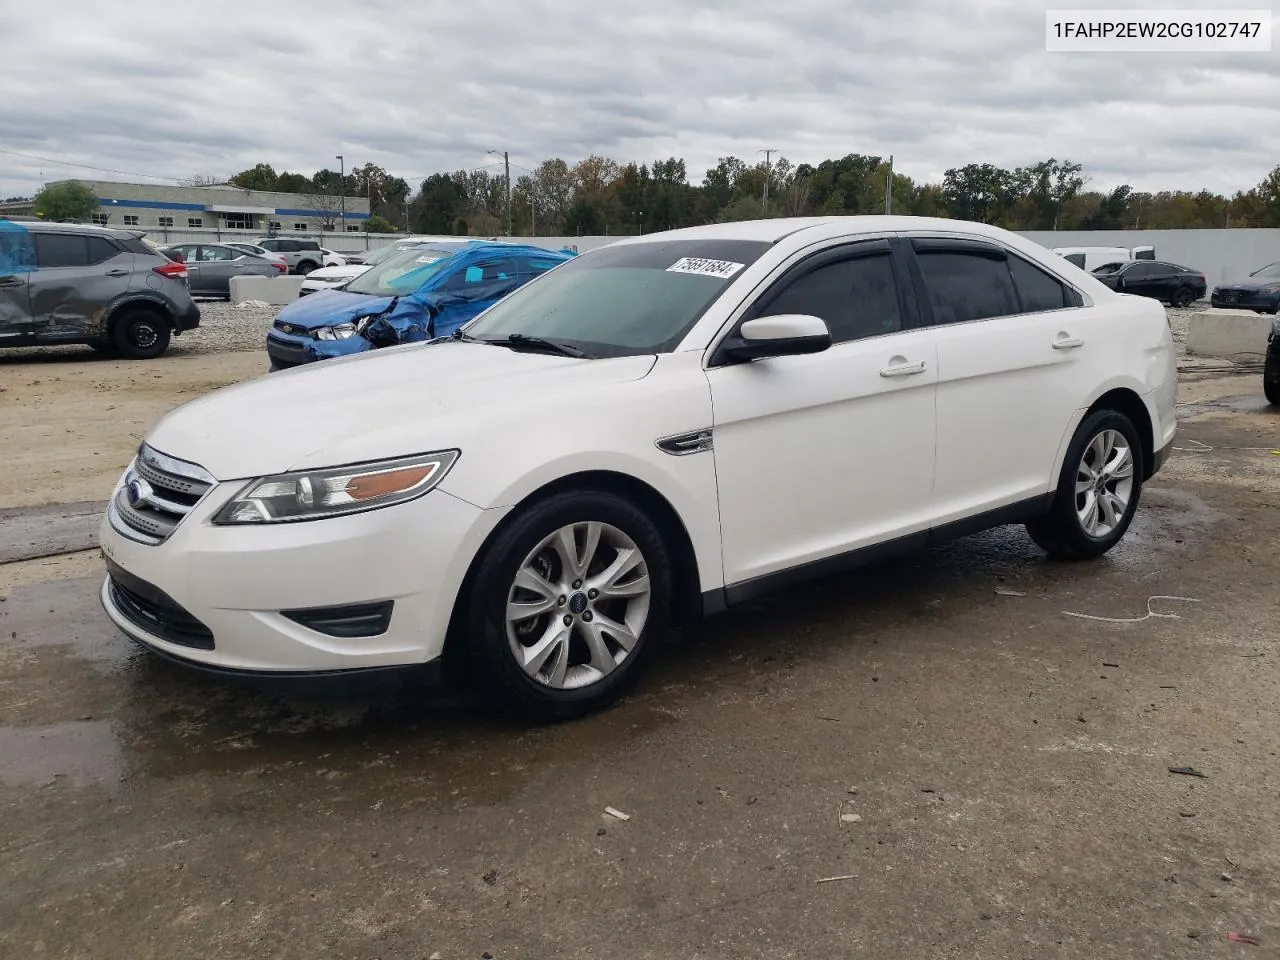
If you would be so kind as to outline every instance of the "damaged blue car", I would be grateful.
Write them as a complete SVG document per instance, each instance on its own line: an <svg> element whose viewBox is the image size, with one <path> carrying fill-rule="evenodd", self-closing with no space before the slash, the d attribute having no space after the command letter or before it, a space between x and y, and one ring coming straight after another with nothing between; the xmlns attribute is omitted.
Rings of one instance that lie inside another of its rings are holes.
<svg viewBox="0 0 1280 960"><path fill-rule="evenodd" d="M412 247L359 275L341 287L314 293L289 305L278 314L266 339L272 371L368 350L446 336L518 287L574 256L570 253L528 245L494 241L438 241Z"/></svg>

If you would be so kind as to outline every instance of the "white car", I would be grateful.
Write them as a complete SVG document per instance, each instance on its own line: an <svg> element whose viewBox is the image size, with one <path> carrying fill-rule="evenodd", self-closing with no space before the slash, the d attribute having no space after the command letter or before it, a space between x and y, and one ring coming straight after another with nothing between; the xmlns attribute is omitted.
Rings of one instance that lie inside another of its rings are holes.
<svg viewBox="0 0 1280 960"><path fill-rule="evenodd" d="M348 261L346 257L330 249L321 247L321 252L323 256L323 267L341 267L346 265Z"/></svg>
<svg viewBox="0 0 1280 960"><path fill-rule="evenodd" d="M284 266L284 272L288 272L288 264L284 257L257 245L243 242L228 241L223 245L259 256Z"/></svg>
<svg viewBox="0 0 1280 960"><path fill-rule="evenodd" d="M108 615L126 633L158 653L213 670L281 675L439 667L446 652L469 656L500 705L553 719L604 706L634 681L672 620L720 610L797 580L1002 524L1020 523L1053 556L1082 560L1106 553L1127 531L1145 481L1165 462L1175 430L1176 357L1164 308L1154 300L1119 295L1039 245L985 224L904 217L848 217L719 224L621 240L563 263L490 307L451 338L327 361L223 389L171 412L154 427L115 490L99 534L109 573L100 594Z"/></svg>
<svg viewBox="0 0 1280 960"><path fill-rule="evenodd" d="M300 283L299 297L313 293L342 286L363 273L373 266L397 255L407 248L430 244L446 244L448 249L461 248L468 240L450 237L444 238L410 237L397 240L387 246L380 248L361 263L352 263L345 261L340 265L331 266L326 263L324 267L310 272Z"/></svg>

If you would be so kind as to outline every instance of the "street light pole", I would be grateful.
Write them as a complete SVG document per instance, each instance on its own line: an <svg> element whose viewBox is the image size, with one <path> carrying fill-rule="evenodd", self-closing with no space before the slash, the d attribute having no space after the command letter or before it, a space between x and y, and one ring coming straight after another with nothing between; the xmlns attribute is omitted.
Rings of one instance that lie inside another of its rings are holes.
<svg viewBox="0 0 1280 960"><path fill-rule="evenodd" d="M335 156L340 162L340 180L339 185L340 189L341 231L345 236L345 161L342 155Z"/></svg>
<svg viewBox="0 0 1280 960"><path fill-rule="evenodd" d="M506 234L509 238L512 234L511 182L510 177L510 168L509 155L507 151L501 151L504 162L505 200L506 212ZM500 152L495 150L489 150L486 152L495 156Z"/></svg>

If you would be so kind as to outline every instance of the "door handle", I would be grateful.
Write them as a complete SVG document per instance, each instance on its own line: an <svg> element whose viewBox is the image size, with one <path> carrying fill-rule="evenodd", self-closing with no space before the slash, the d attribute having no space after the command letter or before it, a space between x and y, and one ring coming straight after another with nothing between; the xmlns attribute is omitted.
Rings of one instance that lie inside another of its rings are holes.
<svg viewBox="0 0 1280 960"><path fill-rule="evenodd" d="M1064 332L1059 334L1052 342L1053 349L1070 349L1082 346L1084 344L1084 340L1080 338L1070 336Z"/></svg>
<svg viewBox="0 0 1280 960"><path fill-rule="evenodd" d="M116 268L106 272L105 276L115 278L130 276L131 271Z"/></svg>
<svg viewBox="0 0 1280 960"><path fill-rule="evenodd" d="M22 286L23 281L15 276L4 276L0 278L0 287L15 287Z"/></svg>
<svg viewBox="0 0 1280 960"><path fill-rule="evenodd" d="M906 361L903 357L896 356L891 359L889 364L880 370L880 377L890 378L914 375L924 372L926 368L926 362L922 360L916 361Z"/></svg>

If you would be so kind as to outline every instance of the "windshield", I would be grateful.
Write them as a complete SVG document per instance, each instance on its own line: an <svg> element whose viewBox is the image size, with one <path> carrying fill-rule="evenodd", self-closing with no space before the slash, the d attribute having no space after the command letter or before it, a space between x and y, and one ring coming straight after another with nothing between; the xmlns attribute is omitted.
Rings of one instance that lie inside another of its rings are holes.
<svg viewBox="0 0 1280 960"><path fill-rule="evenodd" d="M1254 272L1251 276L1261 279L1280 279L1280 262L1273 263Z"/></svg>
<svg viewBox="0 0 1280 960"><path fill-rule="evenodd" d="M345 288L348 292L377 296L401 296L411 294L447 266L446 260L456 251L432 247L417 247L402 251L374 265L351 281Z"/></svg>
<svg viewBox="0 0 1280 960"><path fill-rule="evenodd" d="M745 267L759 258L770 246L765 241L683 240L610 245L569 260L506 297L465 328L466 335L480 339L504 339L516 334L570 344L589 356L603 357L668 352L676 346L712 302Z"/></svg>

